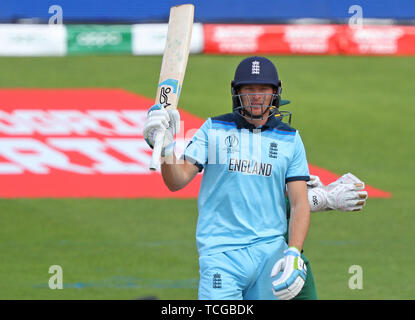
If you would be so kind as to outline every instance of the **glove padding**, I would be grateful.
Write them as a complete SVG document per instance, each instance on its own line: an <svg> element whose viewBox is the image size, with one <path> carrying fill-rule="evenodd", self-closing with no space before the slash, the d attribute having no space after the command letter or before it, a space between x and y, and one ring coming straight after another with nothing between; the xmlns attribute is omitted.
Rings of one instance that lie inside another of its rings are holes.
<svg viewBox="0 0 415 320"><path fill-rule="evenodd" d="M365 183L351 173L347 173L334 182L322 188L319 187L308 189L308 197L311 209L312 212L330 210L353 211L360 211L366 203L367 196L368 196L367 192L362 190L365 188Z"/></svg>
<svg viewBox="0 0 415 320"><path fill-rule="evenodd" d="M341 183L329 185L325 188L327 192L327 207L332 210L351 211L360 211L366 203L366 200L368 195L366 191L363 191L364 187L364 183L356 183L348 184Z"/></svg>
<svg viewBox="0 0 415 320"><path fill-rule="evenodd" d="M319 187L324 187L324 185L321 181L319 177L319 176L314 175L310 175L310 179L311 180L307 181L307 189L309 189Z"/></svg>
<svg viewBox="0 0 415 320"><path fill-rule="evenodd" d="M335 181L338 183L347 184L358 184L358 185L362 184L362 190L363 190L365 185L364 182L351 173L348 173L343 175Z"/></svg>
<svg viewBox="0 0 415 320"><path fill-rule="evenodd" d="M306 278L307 269L305 264L301 257L299 250L294 247L290 247L284 251L284 257L277 261L273 268L271 272L271 277L275 276L282 271L282 274L279 278L272 282L272 288L273 294L277 297L282 300L288 300L292 299L299 294L304 285Z"/></svg>
<svg viewBox="0 0 415 320"><path fill-rule="evenodd" d="M150 147L153 148L155 143L156 135L160 131L164 136L163 144L162 149L161 156L165 157L173 153L175 144L174 137L180 130L180 116L179 111L175 109L167 111L161 104L155 104L149 109L143 131L143 135L145 140Z"/></svg>

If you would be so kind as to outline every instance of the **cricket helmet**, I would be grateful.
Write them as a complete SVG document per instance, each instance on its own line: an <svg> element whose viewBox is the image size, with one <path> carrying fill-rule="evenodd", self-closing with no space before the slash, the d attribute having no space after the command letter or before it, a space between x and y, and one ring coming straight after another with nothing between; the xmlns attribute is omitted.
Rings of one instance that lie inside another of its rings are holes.
<svg viewBox="0 0 415 320"><path fill-rule="evenodd" d="M240 87L244 85L255 84L261 84L270 85L275 89L275 93L272 96L271 102L269 106L264 107L275 107L271 109L277 111L280 105L282 88L281 82L279 79L277 70L274 64L268 59L264 57L253 56L245 59L238 65L235 72L234 79L231 83L231 90L233 106L233 110L239 110L243 113L246 113L247 106L243 106L241 96L239 92ZM272 115L273 111L269 114ZM251 118L252 120L252 113Z"/></svg>

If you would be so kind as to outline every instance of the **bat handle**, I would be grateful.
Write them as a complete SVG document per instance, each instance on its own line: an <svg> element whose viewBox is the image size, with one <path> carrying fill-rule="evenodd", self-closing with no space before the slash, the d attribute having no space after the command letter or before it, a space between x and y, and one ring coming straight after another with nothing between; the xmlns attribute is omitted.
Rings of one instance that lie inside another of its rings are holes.
<svg viewBox="0 0 415 320"><path fill-rule="evenodd" d="M163 130L158 130L155 135L155 141L153 149L152 157L150 165L150 170L154 172L157 168L161 154L163 143L165 131Z"/></svg>

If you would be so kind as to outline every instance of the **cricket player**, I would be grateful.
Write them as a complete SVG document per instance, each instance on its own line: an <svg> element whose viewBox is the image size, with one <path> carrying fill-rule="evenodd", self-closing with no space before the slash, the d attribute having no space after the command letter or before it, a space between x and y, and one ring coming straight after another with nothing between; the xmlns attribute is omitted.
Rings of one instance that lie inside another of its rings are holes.
<svg viewBox="0 0 415 320"><path fill-rule="evenodd" d="M207 119L186 148L182 159L177 159L174 153L174 136L180 129L180 117L177 110L166 111L159 105L152 106L149 110L144 129L144 137L150 147L154 146L155 132L163 130L165 136L163 141L161 172L166 186L173 191L183 189L197 173L204 171L198 199L198 219L196 233L200 270L199 299L251 299L288 299L298 294L304 285L307 271L300 254L309 228L310 212L306 182L310 180L305 150L299 132L282 121L282 116L279 110L282 88L275 65L268 58L254 56L245 59L238 65L231 85L233 112ZM287 189L290 206L290 221L287 225L285 193ZM289 234L288 244L284 237L288 230Z"/></svg>

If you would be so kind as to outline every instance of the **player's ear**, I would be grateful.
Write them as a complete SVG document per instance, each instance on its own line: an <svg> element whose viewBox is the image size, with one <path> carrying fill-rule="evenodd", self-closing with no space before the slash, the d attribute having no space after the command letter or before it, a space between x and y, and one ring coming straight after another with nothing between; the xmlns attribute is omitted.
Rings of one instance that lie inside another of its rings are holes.
<svg viewBox="0 0 415 320"><path fill-rule="evenodd" d="M235 81L231 81L231 94L234 95L239 94L239 89L234 85L235 83Z"/></svg>

